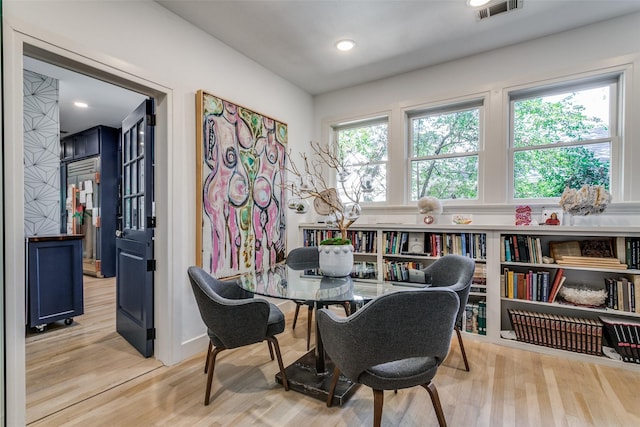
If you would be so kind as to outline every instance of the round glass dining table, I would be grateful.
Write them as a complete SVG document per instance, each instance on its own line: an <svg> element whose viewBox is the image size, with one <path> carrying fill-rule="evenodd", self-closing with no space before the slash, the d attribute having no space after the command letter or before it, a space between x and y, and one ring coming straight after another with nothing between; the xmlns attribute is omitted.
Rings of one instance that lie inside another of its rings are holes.
<svg viewBox="0 0 640 427"><path fill-rule="evenodd" d="M351 306L351 313L372 299L383 294L416 288L398 285L392 283L372 280L355 280L350 277L326 277L308 274L309 272L291 269L283 263L267 269L245 273L237 279L237 285L243 289L258 295L305 302L312 304L316 310L331 304L348 302ZM321 336L316 323L315 347L286 368L286 375L291 389L310 395L322 400L326 400L334 365L324 352ZM346 378L341 376L335 392L333 403L341 406L355 390L356 385ZM280 373L278 373L275 380L281 383Z"/></svg>

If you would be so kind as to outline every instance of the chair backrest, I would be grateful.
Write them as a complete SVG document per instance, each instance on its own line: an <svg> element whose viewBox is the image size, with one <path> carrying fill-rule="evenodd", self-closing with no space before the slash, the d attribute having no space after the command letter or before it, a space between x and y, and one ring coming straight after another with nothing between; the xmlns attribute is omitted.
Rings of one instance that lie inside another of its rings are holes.
<svg viewBox="0 0 640 427"><path fill-rule="evenodd" d="M469 257L451 254L453 255L446 255L436 261L423 270L423 271L431 276L431 284L432 288L445 287L455 291L458 296L460 303L456 321L460 321L466 306L475 269L475 261Z"/></svg>
<svg viewBox="0 0 640 427"><path fill-rule="evenodd" d="M268 301L260 299L246 298L248 294L240 288L232 281L222 281L214 278L201 268L193 266L188 268L188 274L201 317L209 331L210 336L216 346L221 346L225 348L233 348L262 341L265 339L270 308Z"/></svg>
<svg viewBox="0 0 640 427"><path fill-rule="evenodd" d="M343 318L326 309L319 310L317 317L318 324L326 352L347 377L356 381L363 371L378 364L415 357L434 357L439 365L443 361L448 352L459 302L455 292L445 288L435 289L427 288L413 291L401 291L377 297L351 316Z"/></svg>
<svg viewBox="0 0 640 427"><path fill-rule="evenodd" d="M312 246L310 247L304 247L296 248L290 251L285 261L286 265L295 270L307 270L319 268L319 254L318 247Z"/></svg>

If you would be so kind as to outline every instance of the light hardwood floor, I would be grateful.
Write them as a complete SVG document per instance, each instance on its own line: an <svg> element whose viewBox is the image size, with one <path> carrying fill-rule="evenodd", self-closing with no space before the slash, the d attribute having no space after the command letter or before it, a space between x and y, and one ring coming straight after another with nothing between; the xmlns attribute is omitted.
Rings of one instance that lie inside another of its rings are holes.
<svg viewBox="0 0 640 427"><path fill-rule="evenodd" d="M27 338L27 415L29 426L304 426L366 426L372 424L373 402L371 390L362 386L343 407L326 408L325 403L292 391L288 392L275 383L274 375L278 370L276 362L270 360L266 342L220 354L214 376L211 405L203 406L206 377L203 373L204 352L171 367L165 367L155 360L142 358L115 333L114 283L113 279L96 279L85 277L85 315L77 317L73 326L56 326L41 334L29 334ZM457 343L454 338L450 354L434 379L449 426L640 426L640 372L570 360L466 339L465 344L472 372L465 372ZM387 426L413 426L438 425L427 391L419 387L411 389L385 393L382 423ZM293 305L287 312L287 329L279 338L285 364L291 363L305 352L305 327L290 330Z"/></svg>

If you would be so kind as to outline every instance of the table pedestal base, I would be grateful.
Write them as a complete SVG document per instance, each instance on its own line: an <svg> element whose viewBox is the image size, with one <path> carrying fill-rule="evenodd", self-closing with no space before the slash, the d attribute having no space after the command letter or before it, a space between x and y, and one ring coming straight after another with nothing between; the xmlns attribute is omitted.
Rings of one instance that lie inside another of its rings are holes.
<svg viewBox="0 0 640 427"><path fill-rule="evenodd" d="M290 389L310 396L326 402L333 374L334 366L333 362L329 358L325 362L325 372L317 373L314 350L312 350L284 369L286 374ZM355 391L359 385L353 382L341 375L336 386L333 398L332 405L342 406L346 401ZM282 384L281 374L278 372L275 376L277 383Z"/></svg>

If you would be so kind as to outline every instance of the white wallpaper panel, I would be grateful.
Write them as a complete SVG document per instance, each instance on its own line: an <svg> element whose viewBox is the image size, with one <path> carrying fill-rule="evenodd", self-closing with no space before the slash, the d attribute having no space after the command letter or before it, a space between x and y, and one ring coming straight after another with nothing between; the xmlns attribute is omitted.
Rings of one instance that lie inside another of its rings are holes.
<svg viewBox="0 0 640 427"><path fill-rule="evenodd" d="M59 84L58 80L29 71L25 69L23 90L24 114L23 120L24 134L24 176L25 236L60 234L60 166L59 107L58 100Z"/></svg>

